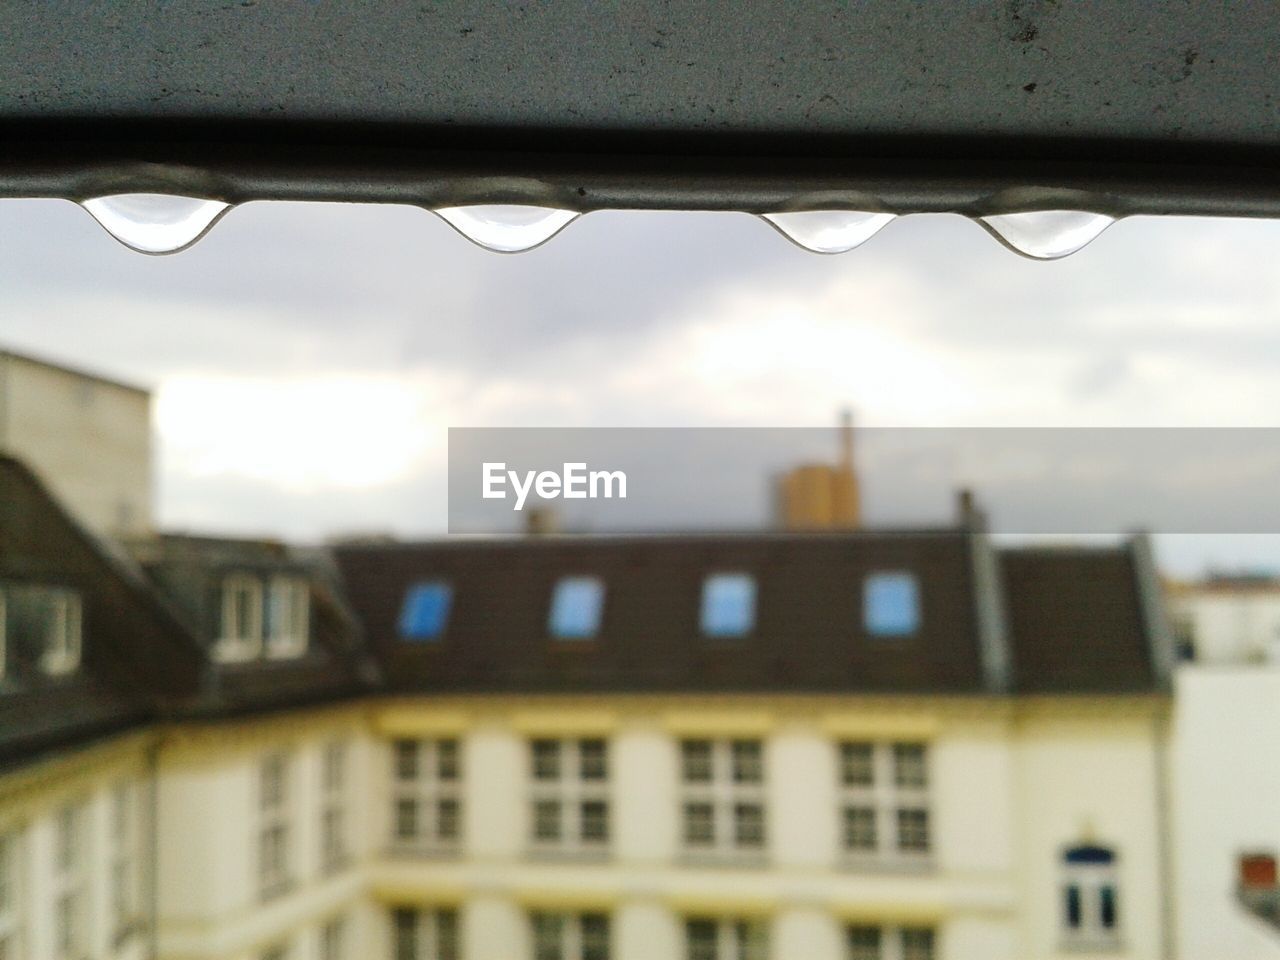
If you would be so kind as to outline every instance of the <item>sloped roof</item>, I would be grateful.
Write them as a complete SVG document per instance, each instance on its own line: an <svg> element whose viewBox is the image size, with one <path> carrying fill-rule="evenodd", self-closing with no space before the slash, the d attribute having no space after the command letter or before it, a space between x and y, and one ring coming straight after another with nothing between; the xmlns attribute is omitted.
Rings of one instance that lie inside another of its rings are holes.
<svg viewBox="0 0 1280 960"><path fill-rule="evenodd" d="M1148 631L1133 558L1128 549L1063 548L1002 550L1001 565L1013 653L1013 689L1020 693L1101 693L1152 690L1159 686L1158 671L1152 660Z"/></svg>
<svg viewBox="0 0 1280 960"><path fill-rule="evenodd" d="M197 648L157 601L149 586L127 563L87 532L56 503L29 469L10 457L0 456L0 582L33 582L63 586L79 591L85 635L93 638L83 645L80 669L67 677L47 677L32 663L22 662L22 651L9 650L9 668L0 683L0 763L150 719L163 709L188 698L198 692L202 659Z"/></svg>
<svg viewBox="0 0 1280 960"><path fill-rule="evenodd" d="M401 691L568 692L623 691L810 691L862 693L1003 693L984 672L969 531L958 529L841 534L493 540L343 547L335 553L349 596L393 689ZM1078 555L1006 550L998 554L1015 692L1096 692L1157 689L1129 551L1119 548ZM862 580L875 571L909 571L920 582L921 626L914 636L898 639L875 638L862 625ZM750 637L734 640L706 638L699 629L700 594L705 576L719 572L748 572L757 578L757 624ZM607 592L599 635L591 642L554 640L549 634L548 615L554 583L561 577L586 574L602 578ZM450 620L440 642L408 643L399 638L397 622L406 592L415 582L447 580L454 591Z"/></svg>

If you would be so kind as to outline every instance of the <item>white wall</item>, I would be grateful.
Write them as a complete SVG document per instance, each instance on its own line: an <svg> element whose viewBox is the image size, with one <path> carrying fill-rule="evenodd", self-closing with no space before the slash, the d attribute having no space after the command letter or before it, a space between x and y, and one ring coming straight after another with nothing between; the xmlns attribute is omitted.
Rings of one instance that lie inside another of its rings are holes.
<svg viewBox="0 0 1280 960"><path fill-rule="evenodd" d="M1280 667L1218 667L1184 664L1177 670L1173 763L1177 847L1175 894L1177 903L1179 955L1183 960L1261 960L1280 957L1280 932L1247 913L1235 900L1238 855L1245 852L1280 852Z"/></svg>
<svg viewBox="0 0 1280 960"><path fill-rule="evenodd" d="M1196 590L1173 597L1169 603L1174 616L1187 624L1192 634L1196 658L1200 663L1238 664L1280 661L1280 589L1250 586L1236 589L1221 587Z"/></svg>
<svg viewBox="0 0 1280 960"><path fill-rule="evenodd" d="M70 512L95 531L122 536L136 536L150 532L152 509L150 398L148 393L0 352L0 451L12 454L32 468Z"/></svg>
<svg viewBox="0 0 1280 960"><path fill-rule="evenodd" d="M1016 790L1022 931L1020 957L1080 957L1080 951L1064 946L1062 920L1062 856L1064 849L1086 841L1110 847L1117 853L1121 956L1160 959L1166 932L1161 900L1162 872L1160 832L1156 801L1161 772L1153 745L1156 733L1151 719L1118 718L1058 718L1029 721L1021 726L1016 754L1017 776Z"/></svg>

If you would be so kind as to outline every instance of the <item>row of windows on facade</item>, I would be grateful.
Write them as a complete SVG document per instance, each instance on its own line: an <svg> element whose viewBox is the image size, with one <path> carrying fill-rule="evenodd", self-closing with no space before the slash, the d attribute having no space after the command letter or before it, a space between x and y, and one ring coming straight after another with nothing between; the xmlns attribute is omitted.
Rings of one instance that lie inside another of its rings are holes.
<svg viewBox="0 0 1280 960"><path fill-rule="evenodd" d="M533 960L609 960L614 954L611 916L604 912L556 912L532 911L529 916ZM741 917L690 917L683 918L685 960L767 960L771 957L769 925L764 919ZM462 960L456 909L419 910L398 908L393 915L393 960ZM857 924L845 927L846 960L935 960L937 936L932 927Z"/></svg>
<svg viewBox="0 0 1280 960"><path fill-rule="evenodd" d="M19 825L0 832L0 960L12 960L29 955L27 923L35 916L52 918L54 960L81 960L91 951L91 872L98 863L105 863L109 872L110 937L116 950L143 929L139 785L129 780L114 786L110 794L109 824L104 849L96 846L91 826L89 801L81 799L63 806L54 815L53 861L47 888L39 891L46 902L34 903L27 828Z"/></svg>
<svg viewBox="0 0 1280 960"><path fill-rule="evenodd" d="M931 848L926 745L918 743L846 742L839 744L839 796L843 850L850 856L895 857L924 861ZM687 739L680 742L682 841L688 853L762 853L766 845L764 744L758 739L715 740ZM608 742L600 737L568 740L538 739L528 741L532 848L589 853L606 851L610 838L609 769ZM393 840L400 847L449 850L461 842L461 761L458 741L452 739L399 740L394 743Z"/></svg>
<svg viewBox="0 0 1280 960"><path fill-rule="evenodd" d="M219 660L240 661L265 656L272 658L287 658L299 656L307 650L310 627L310 595L308 582L300 576L279 574L266 577L245 573L235 573L224 578L222 585L218 637L214 652Z"/></svg>
<svg viewBox="0 0 1280 960"><path fill-rule="evenodd" d="M862 614L864 631L875 637L906 637L919 631L921 615L919 583L913 574L900 571L886 571L869 574L862 583ZM737 572L709 574L703 581L700 612L700 629L707 637L729 639L746 637L756 629L757 584L752 574ZM563 640L589 640L599 635L606 595L605 581L595 576L567 576L556 582L551 595L547 624L551 637ZM399 632L403 639L420 642L444 639L454 600L452 583L442 579L414 583L405 594L399 620Z"/></svg>
<svg viewBox="0 0 1280 960"><path fill-rule="evenodd" d="M80 595L76 591L62 587L38 584L0 584L0 677L21 674L30 667L52 676L66 675L77 669L81 657L83 617Z"/></svg>

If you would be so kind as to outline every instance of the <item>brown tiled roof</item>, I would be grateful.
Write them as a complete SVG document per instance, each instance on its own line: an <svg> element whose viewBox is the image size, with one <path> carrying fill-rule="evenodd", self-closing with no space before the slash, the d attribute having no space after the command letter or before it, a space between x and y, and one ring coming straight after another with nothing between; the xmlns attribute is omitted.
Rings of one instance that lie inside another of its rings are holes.
<svg viewBox="0 0 1280 960"><path fill-rule="evenodd" d="M1132 551L1125 548L1027 548L1001 551L1002 580L1012 644L1014 692L1026 693L1098 693L1152 690L1159 686L1152 659Z"/></svg>
<svg viewBox="0 0 1280 960"><path fill-rule="evenodd" d="M9 668L0 685L0 764L72 741L80 741L145 720L163 706L191 697L198 688L202 660L196 647L160 605L144 580L126 567L57 505L33 474L17 461L0 455L0 582L32 582L72 588L80 593L84 635L80 670L65 677L46 677L25 651L8 650Z"/></svg>
<svg viewBox="0 0 1280 960"><path fill-rule="evenodd" d="M971 583L968 535L956 530L913 533L643 537L620 539L537 538L337 548L336 558L352 603L394 689L433 691L692 691L971 692L983 689ZM912 571L921 583L922 626L916 635L899 639L874 638L862 628L862 583L868 572ZM757 622L752 635L738 639L710 639L700 632L700 601L703 578L714 572L747 572L757 579ZM560 577L585 574L603 578L607 588L600 630L594 641L556 641L549 636L548 615L554 585ZM444 638L435 643L406 643L398 637L397 621L407 589L417 581L444 579L453 585L452 611Z"/></svg>

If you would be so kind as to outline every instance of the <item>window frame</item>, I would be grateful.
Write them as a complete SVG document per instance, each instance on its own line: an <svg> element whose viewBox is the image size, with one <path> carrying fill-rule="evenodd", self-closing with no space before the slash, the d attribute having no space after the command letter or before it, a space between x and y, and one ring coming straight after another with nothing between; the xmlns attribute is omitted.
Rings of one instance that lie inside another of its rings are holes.
<svg viewBox="0 0 1280 960"><path fill-rule="evenodd" d="M397 619L397 637L405 643L429 645L445 642L448 635L453 612L455 592L452 582L442 578L414 581L407 588L401 603L400 613ZM433 632L427 633L411 630L409 626L409 615L411 604L417 596L429 592L438 593L438 625Z"/></svg>
<svg viewBox="0 0 1280 960"><path fill-rule="evenodd" d="M924 617L922 591L919 577L913 571L900 569L886 569L868 572L862 580L862 629L865 634L875 640L901 640L916 636L921 632ZM899 616L899 610L885 611L882 607L887 603L894 607L900 602L898 598L891 598L891 603L881 596L882 591L906 589L910 618L910 623L900 623L894 618Z"/></svg>
<svg viewBox="0 0 1280 960"><path fill-rule="evenodd" d="M465 769L462 740L457 737L441 736L421 738L397 738L389 742L392 805L391 812L390 848L394 853L424 856L456 856L461 852L465 829L463 802ZM414 830L411 834L402 833L401 811L412 805ZM403 775L402 751L409 746L413 748L413 769L411 777ZM452 835L442 830L441 826L450 818L453 825ZM442 776L444 770L452 770L452 776Z"/></svg>
<svg viewBox="0 0 1280 960"><path fill-rule="evenodd" d="M744 571L726 571L708 573L703 580L699 613L699 628L703 636L709 639L730 641L748 638L755 633L757 626L758 602L758 583L754 574ZM740 599L743 603L743 612L727 626L713 622L730 600L736 605ZM732 595L732 589L744 584L747 588L745 596L740 598ZM715 597L716 592L730 591L729 596Z"/></svg>
<svg viewBox="0 0 1280 960"><path fill-rule="evenodd" d="M561 576L554 584L547 616L547 632L554 642L569 644L588 643L597 640L602 630L607 599L607 585L602 577L587 574Z"/></svg>
<svg viewBox="0 0 1280 960"><path fill-rule="evenodd" d="M1089 840L1063 846L1059 856L1059 900L1061 941L1064 949L1076 950L1115 951L1123 946L1123 919L1119 895L1119 856L1114 845L1101 845ZM1071 860L1072 855L1083 850L1104 852L1110 859L1105 862L1084 862ZM1079 922L1073 925L1070 919L1069 902L1073 889L1076 893ZM1110 890L1112 919L1110 924L1105 922L1104 892Z"/></svg>
<svg viewBox="0 0 1280 960"><path fill-rule="evenodd" d="M528 740L529 765L528 769L530 825L528 835L529 853L534 856L556 856L594 858L607 856L612 844L611 761L609 740L604 737L533 737ZM542 812L555 807L556 836L541 835ZM587 825L595 816L588 814L588 807L600 810L601 837L588 836ZM552 755L556 757L554 769L542 766L542 760ZM599 775L594 771L599 760Z"/></svg>
<svg viewBox="0 0 1280 960"><path fill-rule="evenodd" d="M0 831L0 950L7 950L7 956L18 957L23 955L28 909L26 901L27 885L25 850L26 846L26 833L21 824L6 824Z"/></svg>
<svg viewBox="0 0 1280 960"><path fill-rule="evenodd" d="M531 910L528 915L531 938L531 955L534 960L610 960L614 955L614 924L607 910L559 911ZM540 938L543 921L554 921L558 929L554 950L544 951ZM603 920L604 939L602 951L597 943L589 942L588 925Z"/></svg>
<svg viewBox="0 0 1280 960"><path fill-rule="evenodd" d="M930 743L914 740L881 741L846 739L836 742L839 843L840 860L847 868L862 868L926 870L933 868L936 842L931 801ZM865 846L850 845L851 810L871 814L873 843ZM904 813L922 818L923 847L903 846ZM908 753L918 758L920 777L904 777L904 755ZM855 755L868 757L865 766L860 759L856 767L849 760ZM850 779L849 773L864 770L868 776Z"/></svg>
<svg viewBox="0 0 1280 960"><path fill-rule="evenodd" d="M686 737L679 741L679 841L682 858L691 861L766 862L771 838L768 823L766 742L760 737L711 738ZM689 778L691 746L701 754L709 744L709 769L699 758L697 770L707 770L709 777ZM709 821L710 840L694 842L692 826L695 817ZM750 765L758 774L758 778L743 779L745 752L756 754ZM758 836L758 841L744 842L744 834ZM751 810L758 811L758 815L748 815Z"/></svg>
<svg viewBox="0 0 1280 960"><path fill-rule="evenodd" d="M350 862L346 812L348 807L349 789L350 743L345 740L333 740L324 744L320 757L320 790L321 798L320 821L320 865L322 875L329 876L341 872Z"/></svg>
<svg viewBox="0 0 1280 960"><path fill-rule="evenodd" d="M55 813L54 854L51 887L53 910L55 960L81 960L87 953L91 936L89 928L90 911L89 866L91 859L89 848L91 806L85 798L65 802Z"/></svg>
<svg viewBox="0 0 1280 960"><path fill-rule="evenodd" d="M309 646L311 611L310 583L305 576L294 573L276 573L269 578L263 596L264 608L262 614L265 656L272 659L289 659L298 657L305 653ZM287 610L288 631L280 630L276 608L277 603L283 594L282 609Z"/></svg>
<svg viewBox="0 0 1280 960"><path fill-rule="evenodd" d="M292 832L295 765L293 756L286 751L276 751L262 758L258 765L257 813L258 817L257 884L260 900L266 902L283 895L293 886ZM279 779L274 788L268 783L272 779ZM269 772L278 769L278 775Z"/></svg>
<svg viewBox="0 0 1280 960"><path fill-rule="evenodd" d="M116 782L111 791L110 800L110 829L108 835L110 850L110 906L112 919L113 939L117 947L139 927L141 921L143 891L142 882L143 856L140 848L143 835L139 797L140 784L136 779L126 778Z"/></svg>
<svg viewBox="0 0 1280 960"><path fill-rule="evenodd" d="M217 634L213 649L214 658L220 662L229 663L248 661L260 657L263 646L264 618L263 583L261 577L242 571L225 573L219 584L220 611ZM248 598L245 607L248 624L241 624L236 607L236 593L241 590ZM234 635L228 628L233 622L238 629Z"/></svg>
<svg viewBox="0 0 1280 960"><path fill-rule="evenodd" d="M770 919L757 916L700 916L687 915L683 918L684 936L684 954L687 960L769 960L772 952L772 932ZM693 934L695 926L704 930L709 927L715 932L710 952L694 947Z"/></svg>
<svg viewBox="0 0 1280 960"><path fill-rule="evenodd" d="M450 906L425 906L421 907L397 907L390 911L390 938L391 956L396 960L460 960L462 954L458 910ZM411 937L407 944L403 939L407 929ZM445 927L451 928L448 935L441 934Z"/></svg>
<svg viewBox="0 0 1280 960"><path fill-rule="evenodd" d="M844 924L844 960L938 960L938 931L934 926L905 924L901 925L863 922ZM875 947L871 950L861 950L853 943L855 933L874 933Z"/></svg>

